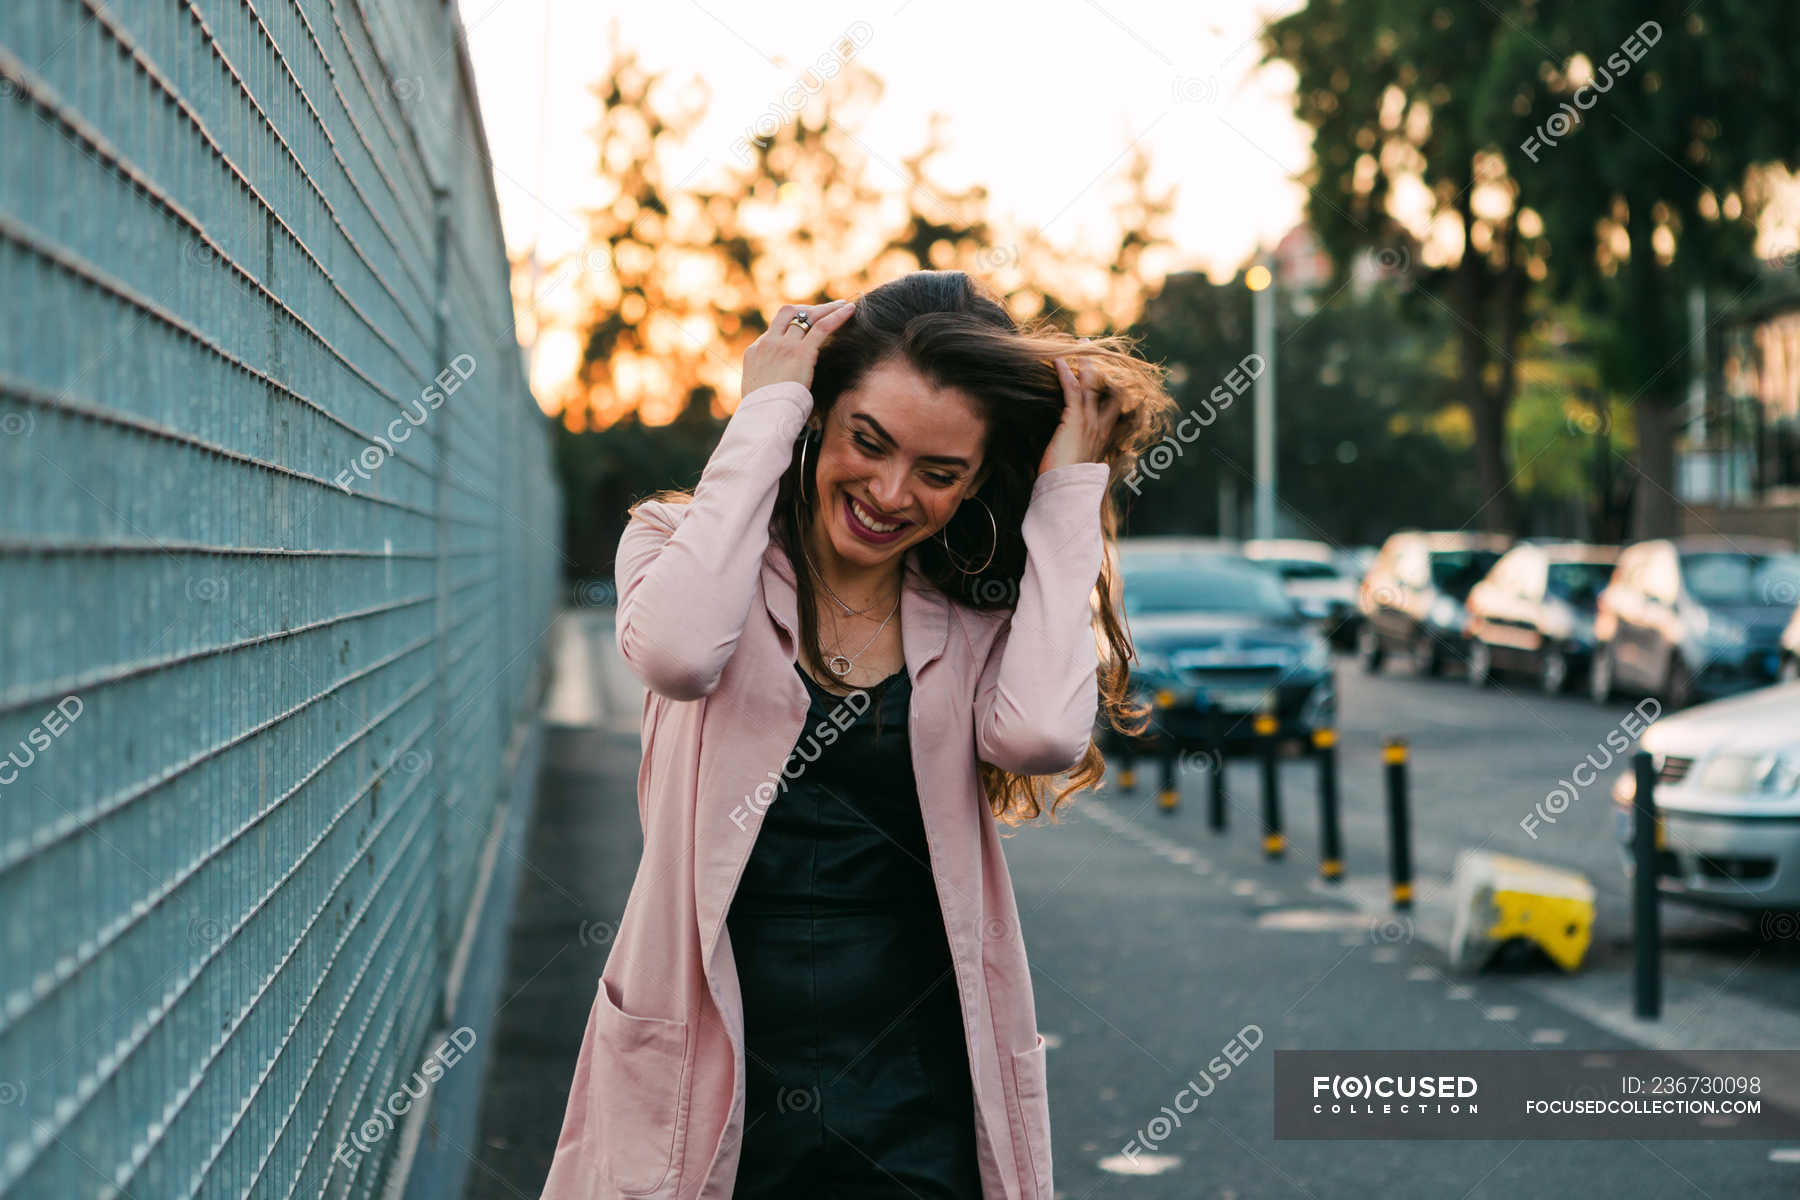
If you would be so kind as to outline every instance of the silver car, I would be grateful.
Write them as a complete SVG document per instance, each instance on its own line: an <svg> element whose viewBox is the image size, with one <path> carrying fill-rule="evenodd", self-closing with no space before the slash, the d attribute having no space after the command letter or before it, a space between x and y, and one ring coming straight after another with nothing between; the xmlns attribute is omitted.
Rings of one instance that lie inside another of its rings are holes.
<svg viewBox="0 0 1800 1200"><path fill-rule="evenodd" d="M1652 753L1657 769L1655 801L1659 815L1660 885L1663 895L1699 904L1754 910L1800 908L1800 682L1765 688L1661 717L1644 734L1641 746ZM1629 851L1635 782L1629 769L1614 785L1618 836L1625 849L1627 874L1632 870Z"/></svg>

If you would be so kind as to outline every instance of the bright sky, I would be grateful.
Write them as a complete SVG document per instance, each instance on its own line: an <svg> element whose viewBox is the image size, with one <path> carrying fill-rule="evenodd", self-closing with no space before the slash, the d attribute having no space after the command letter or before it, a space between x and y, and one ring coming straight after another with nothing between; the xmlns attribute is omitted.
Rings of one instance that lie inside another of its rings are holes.
<svg viewBox="0 0 1800 1200"><path fill-rule="evenodd" d="M870 183L900 187L900 160L923 146L931 113L944 113L945 150L934 163L933 183L949 191L984 184L997 220L1035 226L1060 246L1097 248L1112 243L1129 150L1135 143L1150 151L1152 193L1175 189L1173 269L1196 268L1227 275L1263 242L1271 245L1301 217L1304 193L1291 178L1306 165L1307 131L1290 116L1291 71L1259 67L1256 33L1267 16L1297 7L1297 0L1173 6L1148 0L1036 0L1029 4L888 0L831 5L763 4L755 14L720 0L659 0L627 6L590 0L459 0L474 59L507 239L515 254L538 238L547 257L582 244L581 205L594 168L595 99L589 90L609 59L610 24L650 71L702 76L713 93L706 121L683 149L669 153L670 179L699 181L732 161L732 144L850 30L861 45L855 59L882 78L888 90L857 137L870 156ZM533 369L534 391L547 398L574 369L574 288L554 294Z"/></svg>

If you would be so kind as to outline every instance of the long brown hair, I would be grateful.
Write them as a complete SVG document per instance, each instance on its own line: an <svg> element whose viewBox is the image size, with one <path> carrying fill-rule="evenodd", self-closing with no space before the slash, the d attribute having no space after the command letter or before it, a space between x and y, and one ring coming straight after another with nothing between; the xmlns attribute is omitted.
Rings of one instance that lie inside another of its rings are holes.
<svg viewBox="0 0 1800 1200"><path fill-rule="evenodd" d="M1019 325L993 290L961 271L926 270L908 274L855 297L855 314L823 344L813 371L813 411L822 418L875 367L897 357L938 387L959 389L973 399L986 426L983 484L965 500L979 499L993 513L993 528L979 504L964 502L940 533L915 544L924 577L956 603L975 609L1010 609L1016 601L1026 556L1021 527L1041 459L1063 415L1065 396L1053 362L1058 356L1094 364L1122 399L1121 412L1103 455L1111 474L1100 517L1106 546L1095 592L1101 636L1097 641L1101 711L1113 728L1129 733L1143 730L1150 710L1130 697L1128 660L1133 652L1119 606L1111 547L1119 524L1112 486L1130 471L1138 456L1167 433L1175 403L1164 388L1165 369L1133 354L1134 340L1118 334L1083 341L1045 321ZM801 650L821 673L824 669L810 565L800 547L816 487L798 491L804 432L779 486L770 532L795 571ZM1042 814L1041 792L1055 777L1020 776L982 762L979 774L994 818L1014 826ZM1095 786L1105 775L1105 760L1093 743L1050 802L1050 818L1075 791ZM980 562L991 544L994 552L982 571L966 574L957 563ZM816 470L816 451L806 460Z"/></svg>

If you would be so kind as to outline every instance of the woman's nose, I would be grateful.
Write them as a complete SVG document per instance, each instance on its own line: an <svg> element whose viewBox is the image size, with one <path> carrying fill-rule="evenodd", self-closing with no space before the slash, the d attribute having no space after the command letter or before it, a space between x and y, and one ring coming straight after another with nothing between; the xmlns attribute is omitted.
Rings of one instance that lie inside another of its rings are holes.
<svg viewBox="0 0 1800 1200"><path fill-rule="evenodd" d="M906 478L904 468L897 465L891 465L877 473L870 483L870 494L875 503L883 507L890 513L897 513L905 507Z"/></svg>

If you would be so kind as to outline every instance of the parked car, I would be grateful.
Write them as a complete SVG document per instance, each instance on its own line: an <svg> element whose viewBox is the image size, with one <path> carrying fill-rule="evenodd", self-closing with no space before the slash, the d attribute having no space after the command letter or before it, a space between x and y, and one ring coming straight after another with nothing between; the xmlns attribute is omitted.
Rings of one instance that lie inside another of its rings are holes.
<svg viewBox="0 0 1800 1200"><path fill-rule="evenodd" d="M1524 542L1507 551L1467 597L1468 678L1476 686L1485 686L1496 674L1508 672L1529 673L1547 695L1562 694L1571 679L1586 679L1594 644L1594 616L1598 596L1608 583L1620 549L1574 542Z"/></svg>
<svg viewBox="0 0 1800 1200"><path fill-rule="evenodd" d="M1334 646L1348 650L1354 644L1359 615L1356 606L1357 578L1343 568L1338 552L1328 543L1295 539L1254 539L1244 543L1243 556L1276 573L1286 593L1303 615L1314 621Z"/></svg>
<svg viewBox="0 0 1800 1200"><path fill-rule="evenodd" d="M1406 656L1421 675L1438 675L1448 662L1462 662L1465 656L1465 599L1510 545L1509 539L1498 534L1403 531L1388 538L1360 586L1357 605L1363 618L1358 637L1358 657L1366 671L1378 671L1388 654Z"/></svg>
<svg viewBox="0 0 1800 1200"><path fill-rule="evenodd" d="M1780 671L1781 633L1800 585L1800 558L1778 541L1749 538L1685 538L1651 540L1626 548L1609 585L1599 596L1595 624L1597 643L1590 672L1590 695L1602 703L1621 691L1649 692L1671 709L1757 687L1775 681Z"/></svg>
<svg viewBox="0 0 1800 1200"><path fill-rule="evenodd" d="M1768 687L1659 718L1650 725L1639 745L1652 753L1656 768L1655 801L1660 823L1658 881L1662 894L1696 904L1754 910L1791 910L1800 906L1800 682ZM1618 839L1622 843L1628 876L1632 868L1630 853L1635 778L1628 769L1614 785Z"/></svg>
<svg viewBox="0 0 1800 1200"><path fill-rule="evenodd" d="M1178 750L1210 747L1216 713L1231 746L1252 738L1251 717L1266 711L1276 716L1279 737L1310 737L1313 730L1330 726L1335 717L1335 691L1330 648L1324 638L1290 602L1273 574L1233 554L1134 547L1129 541L1120 545L1121 600L1136 654L1130 675L1133 689L1154 708L1150 733L1136 740L1141 750L1171 744Z"/></svg>

